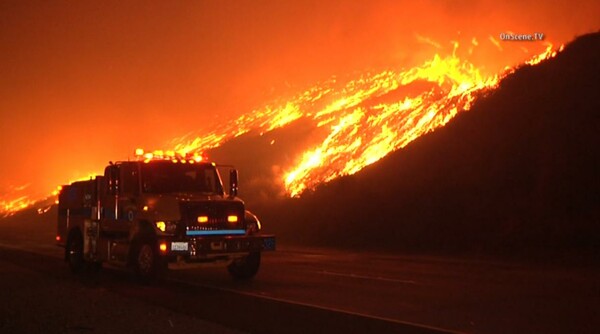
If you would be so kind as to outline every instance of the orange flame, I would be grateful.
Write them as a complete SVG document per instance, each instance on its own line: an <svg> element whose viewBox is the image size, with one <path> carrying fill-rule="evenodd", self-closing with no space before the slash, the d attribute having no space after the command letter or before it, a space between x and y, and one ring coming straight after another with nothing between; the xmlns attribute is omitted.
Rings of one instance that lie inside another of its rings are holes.
<svg viewBox="0 0 600 334"><path fill-rule="evenodd" d="M189 152L217 147L223 142L253 130L263 133L286 125L302 117L314 120L318 127L329 127L329 133L321 144L305 151L295 166L289 167L282 177L287 193L295 197L305 190L343 175L352 174L377 161L392 151L403 147L420 136L444 125L459 112L469 110L478 93L495 87L503 76L516 70L510 67L501 75L485 76L471 63L456 56L458 42L454 42L454 52L449 56L443 57L438 54L421 65L404 71L386 71L348 82L340 88L335 79L313 87L287 101L265 107L242 116L228 125L223 125L208 135L188 140L184 137L173 140L175 150ZM429 83L432 87L417 95L390 102L369 105L370 100L385 96L401 87L406 87L419 82ZM525 63L534 65L557 54L549 44L546 50ZM476 47L479 43L474 39L471 44ZM431 45L431 40L420 37ZM492 44L498 43L491 37Z"/></svg>
<svg viewBox="0 0 600 334"><path fill-rule="evenodd" d="M499 75L485 75L471 63L456 56L458 42L453 42L454 49L451 55L443 56L436 54L431 59L416 67L400 71L384 71L373 75L369 74L342 84L335 78L310 88L285 101L278 101L243 115L232 122L221 123L212 131L200 136L186 135L172 140L168 145L171 150L148 152L138 149L135 154L151 160L155 157L172 158L191 155L198 157L205 151L251 131L263 133L285 126L301 118L313 119L316 126L329 131L321 143L303 152L294 166L290 166L281 176L286 192L291 196L297 196L305 190L343 175L352 174L377 161L392 151L403 147L420 136L443 126L461 111L469 110L474 100L481 91L495 88L502 77L516 70L508 66L505 72ZM11 195L13 199L0 198L0 216L6 216L30 206L37 201L13 191ZM524 63L534 65L553 57L562 50L563 46L556 50L548 43L546 50ZM400 98L387 96L400 89L425 82L427 88L419 90L417 94L406 94ZM438 49L439 43L422 36L417 37L424 43L434 45ZM490 35L489 40L502 52L501 44ZM469 55L479 42L474 38L470 44ZM57 189L50 196L56 196Z"/></svg>
<svg viewBox="0 0 600 334"><path fill-rule="evenodd" d="M384 72L363 83L350 82L351 85L359 85L363 87L351 97L352 104L338 101L316 115L316 119L321 121L318 125L324 125L334 121L329 135L318 148L305 152L299 164L285 175L285 186L291 196L296 196L304 190L342 175L352 174L377 161L395 149L403 147L421 135L444 125L460 111L469 109L477 91L495 86L499 80L497 76L484 78L472 64L462 61L454 54L443 58L436 54L433 59L420 66L401 72ZM425 81L435 84L431 90L425 91L414 97L406 97L400 101L369 106L357 106L375 94L381 95L394 90L400 86L406 86L418 81ZM323 120L323 116L335 114L335 117Z"/></svg>
<svg viewBox="0 0 600 334"><path fill-rule="evenodd" d="M545 51L535 56L529 60L525 62L526 64L530 65L534 65L538 64L547 59L555 57L557 53L562 51L564 49L564 45L561 45L558 50L554 50L552 44L550 43L546 43L546 47L547 46Z"/></svg>
<svg viewBox="0 0 600 334"><path fill-rule="evenodd" d="M20 197L12 199L0 200L0 217L6 217L11 215L32 205L35 201L31 199L27 196L20 196Z"/></svg>

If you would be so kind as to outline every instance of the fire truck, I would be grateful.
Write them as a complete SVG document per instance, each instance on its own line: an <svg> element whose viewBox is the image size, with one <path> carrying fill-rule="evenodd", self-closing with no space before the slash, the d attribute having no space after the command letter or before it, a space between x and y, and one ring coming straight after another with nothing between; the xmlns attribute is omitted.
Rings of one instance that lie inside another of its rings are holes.
<svg viewBox="0 0 600 334"><path fill-rule="evenodd" d="M238 171L231 166L218 166L197 155L192 157L146 153L138 149L134 161L110 162L103 174L63 186L58 197L57 244L65 249L64 258L73 272L97 270L105 263L130 268L142 281L162 276L168 269L194 267L198 264L219 262L226 265L229 273L236 279L249 279L255 276L259 269L262 251L275 251L275 236L261 233L261 223L257 217L245 208L244 202L238 196ZM229 168L229 193L225 192L219 172L223 168Z"/></svg>

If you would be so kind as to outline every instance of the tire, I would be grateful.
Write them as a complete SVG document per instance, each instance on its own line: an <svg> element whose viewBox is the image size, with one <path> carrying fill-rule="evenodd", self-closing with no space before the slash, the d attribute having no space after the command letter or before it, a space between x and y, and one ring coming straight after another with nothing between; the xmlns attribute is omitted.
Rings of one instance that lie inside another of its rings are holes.
<svg viewBox="0 0 600 334"><path fill-rule="evenodd" d="M159 256L155 242L144 241L139 243L135 247L135 251L133 259L133 267L136 278L143 282L148 282L154 280L163 276L166 271L166 261Z"/></svg>
<svg viewBox="0 0 600 334"><path fill-rule="evenodd" d="M85 266L85 262L83 256L83 238L79 232L76 231L71 233L67 242L65 252L65 258L69 266L70 270L74 273L78 273L82 272Z"/></svg>
<svg viewBox="0 0 600 334"><path fill-rule="evenodd" d="M228 271L231 276L235 279L240 280L248 280L253 278L258 272L260 266L261 258L261 252L252 252L245 257L238 259L234 260L228 267Z"/></svg>

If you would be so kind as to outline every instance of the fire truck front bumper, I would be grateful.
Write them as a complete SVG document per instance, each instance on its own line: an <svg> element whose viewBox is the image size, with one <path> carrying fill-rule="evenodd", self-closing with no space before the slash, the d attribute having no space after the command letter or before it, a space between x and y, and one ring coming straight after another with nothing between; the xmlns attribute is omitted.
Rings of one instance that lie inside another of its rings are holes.
<svg viewBox="0 0 600 334"><path fill-rule="evenodd" d="M251 252L274 251L276 243L275 235L242 235L244 236L196 237L191 237L181 240L166 240L166 251L169 256L185 257L189 259L204 258L212 256L242 254Z"/></svg>

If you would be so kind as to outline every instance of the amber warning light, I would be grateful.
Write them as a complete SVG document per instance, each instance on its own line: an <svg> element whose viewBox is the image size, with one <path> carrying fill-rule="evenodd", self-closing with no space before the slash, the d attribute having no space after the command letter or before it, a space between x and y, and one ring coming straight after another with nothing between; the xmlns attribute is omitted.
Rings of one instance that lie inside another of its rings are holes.
<svg viewBox="0 0 600 334"><path fill-rule="evenodd" d="M135 158L139 161L143 161L147 163L154 160L170 160L174 163L189 163L191 164L204 161L208 161L207 157L202 154L197 152L193 153L185 152L182 151L178 152L171 150L164 151L162 150L156 150L151 152L147 152L140 148L135 149Z"/></svg>

